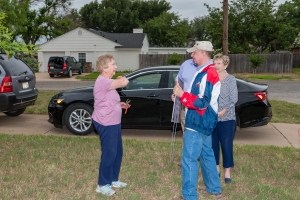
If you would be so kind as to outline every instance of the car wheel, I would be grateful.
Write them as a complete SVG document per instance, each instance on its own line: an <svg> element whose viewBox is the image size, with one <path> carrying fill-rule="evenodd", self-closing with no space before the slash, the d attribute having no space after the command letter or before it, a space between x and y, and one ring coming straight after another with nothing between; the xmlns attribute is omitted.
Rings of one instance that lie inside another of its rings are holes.
<svg viewBox="0 0 300 200"><path fill-rule="evenodd" d="M52 79L54 76L54 74L49 74L49 75Z"/></svg>
<svg viewBox="0 0 300 200"><path fill-rule="evenodd" d="M22 114L22 112L23 114L26 109L26 108L27 107L23 108L17 110L2 112L8 116L18 116Z"/></svg>
<svg viewBox="0 0 300 200"><path fill-rule="evenodd" d="M72 70L70 69L68 73L68 76L69 78L72 77Z"/></svg>
<svg viewBox="0 0 300 200"><path fill-rule="evenodd" d="M78 71L78 75L81 75L82 74L82 70L80 68Z"/></svg>
<svg viewBox="0 0 300 200"><path fill-rule="evenodd" d="M76 135L87 135L93 132L94 130L93 122L92 121L92 117L93 107L89 105L82 103L71 104L65 111L64 116L64 121L67 128L70 132Z"/></svg>

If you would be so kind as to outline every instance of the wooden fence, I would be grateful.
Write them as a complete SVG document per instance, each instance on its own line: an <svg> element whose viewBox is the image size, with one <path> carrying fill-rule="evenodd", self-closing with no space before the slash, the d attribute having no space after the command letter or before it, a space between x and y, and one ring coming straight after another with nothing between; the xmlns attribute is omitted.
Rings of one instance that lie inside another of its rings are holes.
<svg viewBox="0 0 300 200"><path fill-rule="evenodd" d="M262 54L266 59L265 63L261 66L256 69L256 73L292 73L292 67L300 67L300 54ZM252 73L253 69L251 68L247 58L247 54L230 54L230 63L227 69L228 73ZM140 60L140 68L143 68L151 66L161 66L168 65L167 61L169 54L140 54L139 58ZM182 55L182 61L190 58L190 54Z"/></svg>
<svg viewBox="0 0 300 200"><path fill-rule="evenodd" d="M300 53L296 53L292 54L293 56L293 68L297 68L295 67L300 68Z"/></svg>

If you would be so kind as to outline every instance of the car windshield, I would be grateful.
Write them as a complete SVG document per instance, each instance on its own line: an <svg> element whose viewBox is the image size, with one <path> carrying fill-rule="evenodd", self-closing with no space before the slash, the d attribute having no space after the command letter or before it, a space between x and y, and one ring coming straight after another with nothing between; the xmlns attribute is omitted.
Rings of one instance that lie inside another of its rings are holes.
<svg viewBox="0 0 300 200"><path fill-rule="evenodd" d="M64 61L63 57L52 57L49 59L49 63L54 63L58 65L62 65Z"/></svg>
<svg viewBox="0 0 300 200"><path fill-rule="evenodd" d="M1 59L1 63L3 67L4 66L6 70L8 70L10 75L13 76L18 76L23 74L30 75L28 74L33 74L33 72L29 66L28 66L21 60L13 57L13 58L8 59L8 58L9 57L1 55L3 56L1 57L5 59Z"/></svg>

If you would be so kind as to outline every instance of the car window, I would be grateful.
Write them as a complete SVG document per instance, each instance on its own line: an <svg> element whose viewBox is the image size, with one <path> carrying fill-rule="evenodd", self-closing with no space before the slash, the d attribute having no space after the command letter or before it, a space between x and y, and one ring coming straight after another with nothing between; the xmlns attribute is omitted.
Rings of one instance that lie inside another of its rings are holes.
<svg viewBox="0 0 300 200"><path fill-rule="evenodd" d="M179 71L170 71L169 73L168 84L168 88L174 88L175 80L176 77Z"/></svg>
<svg viewBox="0 0 300 200"><path fill-rule="evenodd" d="M73 56L72 58L73 62L76 63L77 62L75 58Z"/></svg>
<svg viewBox="0 0 300 200"><path fill-rule="evenodd" d="M127 90L133 90L150 89L155 89L159 88L160 78L161 80L162 73L153 73L149 74L144 74L129 80L129 84L124 88L122 89Z"/></svg>
<svg viewBox="0 0 300 200"><path fill-rule="evenodd" d="M1 64L0 65L0 82L5 75L5 72Z"/></svg>
<svg viewBox="0 0 300 200"><path fill-rule="evenodd" d="M9 75L14 76L18 76L26 74L26 75L33 74L33 73L32 69L25 64L22 60L15 58L14 57L9 59L8 58L3 56L4 58L4 60L1 60L2 65L9 73Z"/></svg>
<svg viewBox="0 0 300 200"><path fill-rule="evenodd" d="M64 61L63 62L63 57L50 57L49 62L49 63L53 63L59 65L63 65Z"/></svg>
<svg viewBox="0 0 300 200"><path fill-rule="evenodd" d="M66 64L68 64L72 63L72 62L69 57L66 59Z"/></svg>

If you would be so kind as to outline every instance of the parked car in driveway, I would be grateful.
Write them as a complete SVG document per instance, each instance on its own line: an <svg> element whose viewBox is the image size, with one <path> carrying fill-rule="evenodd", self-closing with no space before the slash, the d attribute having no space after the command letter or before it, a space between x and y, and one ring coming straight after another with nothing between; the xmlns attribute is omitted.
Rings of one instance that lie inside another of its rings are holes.
<svg viewBox="0 0 300 200"><path fill-rule="evenodd" d="M48 65L48 70L49 76L53 78L56 75L65 75L68 77L72 77L72 76L74 72L79 74L79 76L82 72L82 67L80 62L76 62L78 61L73 57L69 56L53 56L49 58Z"/></svg>
<svg viewBox="0 0 300 200"><path fill-rule="evenodd" d="M37 99L38 91L35 87L36 82L36 78L33 70L25 63L17 57L8 58L6 54L0 52L0 111L1 111L8 116L17 116L21 114L25 111L26 107L34 104Z"/></svg>
<svg viewBox="0 0 300 200"><path fill-rule="evenodd" d="M122 114L122 128L157 129L172 129L173 125L171 121L173 103L171 99L171 95L173 91L175 77L178 73L180 66L161 66L159 67L151 67L137 70L125 75L129 80L129 84L125 87L117 90L122 101L131 100L131 105L126 114ZM94 131L91 114L92 116L94 99L93 94L93 86L89 86L62 91L53 96L48 105L49 122L55 126L61 128L65 125L70 132L77 135L86 135ZM249 82L237 79L238 95L238 101L236 104L236 119L238 127L243 128L266 125L270 120L272 116L272 109L267 97L267 93L268 85Z"/></svg>

